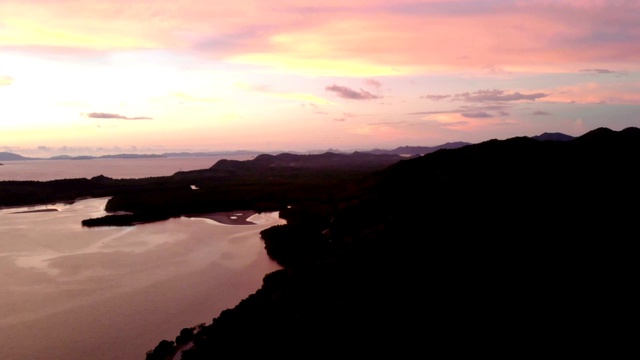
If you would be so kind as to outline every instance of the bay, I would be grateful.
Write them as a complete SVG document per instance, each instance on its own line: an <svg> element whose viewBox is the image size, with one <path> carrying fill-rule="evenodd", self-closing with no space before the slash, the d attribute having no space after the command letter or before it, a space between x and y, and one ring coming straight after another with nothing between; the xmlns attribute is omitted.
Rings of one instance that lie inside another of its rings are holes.
<svg viewBox="0 0 640 360"><path fill-rule="evenodd" d="M189 171L209 168L221 159L238 160L249 160L255 156L243 155L225 156L179 157L151 158L123 159L58 160L33 160L5 161L0 168L0 181L24 181L28 180L45 181L60 179L83 178L90 178L101 175L116 179L129 178L141 178L163 176L169 176L179 171Z"/></svg>
<svg viewBox="0 0 640 360"><path fill-rule="evenodd" d="M81 219L103 215L106 198L84 200L71 204L57 204L0 210L0 345L0 358L5 360L24 359L144 359L145 353L163 339L173 340L182 328L210 322L224 309L232 307L260 287L264 275L280 267L266 255L259 231L282 222L277 213L254 214L248 218L253 225L229 225L203 218L177 218L166 221L130 227L82 228ZM242 217L241 211L231 215Z"/></svg>

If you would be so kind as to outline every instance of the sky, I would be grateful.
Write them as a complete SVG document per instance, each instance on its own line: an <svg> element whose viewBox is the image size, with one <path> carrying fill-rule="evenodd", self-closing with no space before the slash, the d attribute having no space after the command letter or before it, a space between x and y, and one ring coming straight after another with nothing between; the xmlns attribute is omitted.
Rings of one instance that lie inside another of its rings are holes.
<svg viewBox="0 0 640 360"><path fill-rule="evenodd" d="M38 156L69 154L158 153L170 151L222 151L231 150L290 151L391 149L400 146L433 146L455 141L477 142L554 132L578 136L601 126L620 131L629 126L640 127L640 1L566 0L449 0L359 0L343 1L245 0L223 1L185 0L0 0L0 150Z"/></svg>

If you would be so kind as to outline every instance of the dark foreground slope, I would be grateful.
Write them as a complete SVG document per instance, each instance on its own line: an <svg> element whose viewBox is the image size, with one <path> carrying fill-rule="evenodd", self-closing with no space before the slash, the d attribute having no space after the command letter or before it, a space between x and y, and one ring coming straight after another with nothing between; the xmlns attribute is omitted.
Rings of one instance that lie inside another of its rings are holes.
<svg viewBox="0 0 640 360"><path fill-rule="evenodd" d="M357 196L345 197L328 213L295 206L284 214L289 224L269 229L262 233L268 253L286 267L266 276L261 289L197 330L187 329L176 339L179 345L192 341L195 346L183 353L182 359L221 359L259 354L266 357L299 358L390 355L396 358L434 356L456 357L482 355L508 357L567 355L585 352L612 356L632 335L620 330L631 314L633 249L637 238L640 192L636 167L640 160L640 129L632 128L617 132L601 128L567 142L539 141L527 138L489 141L452 150L443 150L415 159L400 162L348 188L358 190ZM147 359L161 359L176 350L174 341L164 341L147 354Z"/></svg>

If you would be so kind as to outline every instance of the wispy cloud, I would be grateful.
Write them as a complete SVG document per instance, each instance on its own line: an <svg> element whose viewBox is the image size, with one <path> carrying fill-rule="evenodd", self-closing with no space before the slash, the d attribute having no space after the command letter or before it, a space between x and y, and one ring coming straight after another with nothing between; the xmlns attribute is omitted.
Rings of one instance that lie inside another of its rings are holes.
<svg viewBox="0 0 640 360"><path fill-rule="evenodd" d="M505 117L511 115L507 110L517 107L519 103L499 102L493 102L485 103L481 102L477 104L459 106L455 108L447 110L438 110L415 112L409 113L406 115L414 115L427 116L426 118L430 120L437 119L439 123L443 124L449 127L474 126L480 126L480 124L492 125L505 123Z"/></svg>
<svg viewBox="0 0 640 360"><path fill-rule="evenodd" d="M486 112L471 112L469 113L461 113L462 116L466 118L490 118L494 116Z"/></svg>
<svg viewBox="0 0 640 360"><path fill-rule="evenodd" d="M617 72L611 70L605 69L582 69L581 72L585 72L593 74L613 74Z"/></svg>
<svg viewBox="0 0 640 360"><path fill-rule="evenodd" d="M453 94L431 94L422 96L419 98L434 101L441 101L447 99L453 102L457 101L462 102L482 103L501 102L526 101L532 101L549 96L550 94L538 92L539 93L531 93L525 94L515 91L511 92L495 89L488 89L486 90L480 90L473 92L469 92Z"/></svg>
<svg viewBox="0 0 640 360"><path fill-rule="evenodd" d="M118 114L112 113L94 112L90 112L92 113L85 113L81 114L89 118L102 119L111 119L132 120L152 120L152 118L150 117L129 117Z"/></svg>
<svg viewBox="0 0 640 360"><path fill-rule="evenodd" d="M640 105L640 82L629 81L612 83L599 83L593 80L592 82L575 84L567 86L561 86L548 90L554 94L543 100L544 102L567 103L592 104L615 104Z"/></svg>
<svg viewBox="0 0 640 360"><path fill-rule="evenodd" d="M243 83L237 83L236 86L241 89L262 94L271 97L280 99L300 102L305 105L316 104L330 104L331 102L321 97L312 94L306 93L301 93L283 92L272 89L272 87L268 85L255 85Z"/></svg>
<svg viewBox="0 0 640 360"><path fill-rule="evenodd" d="M406 115L427 115L450 114L460 114L467 118L483 118L495 116L489 112L495 112L499 116L505 116L510 114L504 110L512 108L513 104L494 103L496 104L478 105L468 105L460 106L454 109L416 112L409 113Z"/></svg>
<svg viewBox="0 0 640 360"><path fill-rule="evenodd" d="M424 99L425 99L433 101L438 101L446 99L451 97L451 95L426 95L419 98Z"/></svg>
<svg viewBox="0 0 640 360"><path fill-rule="evenodd" d="M470 0L444 1L402 1L398 2L362 1L349 5L333 0L323 1L311 7L288 1L261 2L253 0L240 0L211 7L198 0L183 0L178 7L165 2L151 2L143 6L124 7L122 1L107 2L96 0L60 3L8 0L9 6L2 7L3 23L11 35L5 43L10 46L36 46L106 50L137 49L166 49L204 53L210 56L270 67L352 74L389 74L389 69L396 68L412 72L429 72L441 70L498 68L524 70L532 68L588 68L603 69L616 64L637 64L640 39L639 5L634 1L619 1L613 6L607 1L480 1Z"/></svg>
<svg viewBox="0 0 640 360"><path fill-rule="evenodd" d="M359 91L343 86L333 85L325 87L325 90L336 93L339 97L347 99L358 100L368 100L379 99L383 96L376 95L360 88Z"/></svg>
<svg viewBox="0 0 640 360"><path fill-rule="evenodd" d="M382 83L374 79L365 79L365 83L369 86L370 86L378 90L381 88L382 84Z"/></svg>
<svg viewBox="0 0 640 360"><path fill-rule="evenodd" d="M552 114L550 113L545 111L537 110L533 112L532 115L537 116L547 116Z"/></svg>
<svg viewBox="0 0 640 360"><path fill-rule="evenodd" d="M469 92L456 94L452 96L451 101L476 102L502 102L526 100L531 101L549 96L551 94L541 93L537 93L523 94L519 92L515 92L509 93L505 91L496 89L492 90L481 90L470 93Z"/></svg>
<svg viewBox="0 0 640 360"><path fill-rule="evenodd" d="M8 86L11 85L14 81L15 80L11 77L7 76L0 76L0 87Z"/></svg>
<svg viewBox="0 0 640 360"><path fill-rule="evenodd" d="M579 71L585 73L592 75L592 76L605 75L613 75L617 77L628 76L628 73L623 71L617 71L606 69L596 68L592 68L594 69L583 69Z"/></svg>

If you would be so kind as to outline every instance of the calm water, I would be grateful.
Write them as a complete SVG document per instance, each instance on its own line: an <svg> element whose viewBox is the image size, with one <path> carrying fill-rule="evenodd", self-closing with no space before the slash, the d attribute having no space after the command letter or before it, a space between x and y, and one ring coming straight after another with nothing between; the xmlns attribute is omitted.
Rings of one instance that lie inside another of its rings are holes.
<svg viewBox="0 0 640 360"><path fill-rule="evenodd" d="M146 352L163 339L173 340L182 328L209 322L223 310L233 306L260 287L264 274L279 268L266 254L258 231L282 222L275 213L256 214L249 218L255 225L224 225L211 220L179 218L157 223L121 228L81 228L80 220L101 215L107 199L88 199L69 205L53 205L0 210L0 359L94 359L143 360ZM59 211L13 214L18 211L55 209Z"/></svg>
<svg viewBox="0 0 640 360"><path fill-rule="evenodd" d="M255 156L241 155L243 156L221 156L178 158L121 159L66 160L40 160L18 161L5 161L0 168L0 181L7 180L34 180L43 181L70 178L89 178L100 175L118 179L123 178L138 178L162 176L168 176L180 171L196 170L209 168L220 159L241 160L251 159Z"/></svg>

